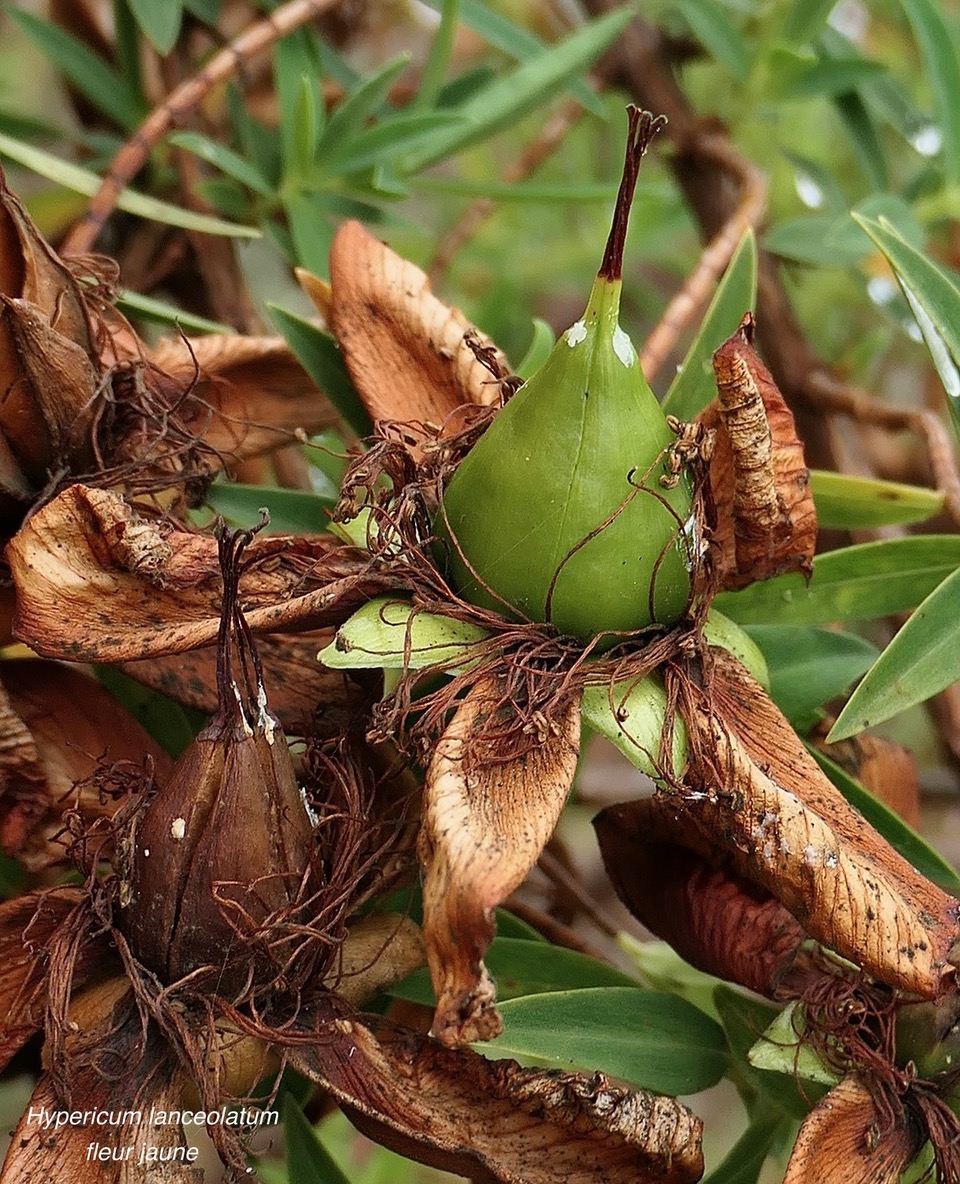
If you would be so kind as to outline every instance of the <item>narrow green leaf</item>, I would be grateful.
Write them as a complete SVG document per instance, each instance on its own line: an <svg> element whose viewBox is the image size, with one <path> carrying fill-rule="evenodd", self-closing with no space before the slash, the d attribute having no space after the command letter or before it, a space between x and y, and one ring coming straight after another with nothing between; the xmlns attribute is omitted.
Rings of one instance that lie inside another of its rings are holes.
<svg viewBox="0 0 960 1184"><path fill-rule="evenodd" d="M765 1115L750 1124L718 1166L704 1178L703 1184L756 1184L767 1158L789 1131L791 1125L788 1120L774 1115Z"/></svg>
<svg viewBox="0 0 960 1184"><path fill-rule="evenodd" d="M415 110L425 111L435 107L452 54L459 18L459 0L441 0L441 18L431 43L427 59L420 76L420 84L412 105Z"/></svg>
<svg viewBox="0 0 960 1184"><path fill-rule="evenodd" d="M960 64L951 34L938 6L928 0L902 0L902 6L910 23L920 53L923 76L929 84L942 138L942 149L939 157L947 182L952 183L960 182Z"/></svg>
<svg viewBox="0 0 960 1184"><path fill-rule="evenodd" d="M338 490L317 469L311 475L317 489L310 491L263 486L217 482L210 486L207 496L207 503L234 526L251 527L259 521L261 508L266 509L270 516L267 533L319 533L325 530L329 520L323 510L332 508L338 500Z"/></svg>
<svg viewBox="0 0 960 1184"><path fill-rule="evenodd" d="M116 306L126 314L202 333L235 334L233 327L189 312L167 302L148 297L127 289L119 289L117 296Z"/></svg>
<svg viewBox="0 0 960 1184"><path fill-rule="evenodd" d="M302 366L320 389L327 395L351 429L360 437L370 435L373 429L371 420L358 396L348 373L338 346L334 338L305 319L270 303L268 307L272 319Z"/></svg>
<svg viewBox="0 0 960 1184"><path fill-rule="evenodd" d="M301 157L298 142L298 122L302 116L298 112L302 99L302 79L307 79L309 85L321 75L319 65L308 30L301 28L277 42L273 49L274 82L279 110L279 126L282 161L285 175L296 175L300 173Z"/></svg>
<svg viewBox="0 0 960 1184"><path fill-rule="evenodd" d="M608 46L631 18L631 10L625 6L585 25L560 42L527 61L511 72L498 78L454 111L464 119L465 123L439 132L406 159L403 166L405 173L414 173L480 140L487 138L547 101L581 71L588 67Z"/></svg>
<svg viewBox="0 0 960 1184"><path fill-rule="evenodd" d="M483 0L461 0L461 18L463 22L492 46L516 61L525 61L541 52L544 44L526 29L507 18ZM586 110L603 119L607 118L607 112L602 102L582 80L576 79L569 86L570 92ZM443 0L429 0L433 7L437 7Z"/></svg>
<svg viewBox="0 0 960 1184"><path fill-rule="evenodd" d="M825 23L830 12L835 6L835 0L793 0L783 24L781 35L789 44L802 45L811 41L817 36Z"/></svg>
<svg viewBox="0 0 960 1184"><path fill-rule="evenodd" d="M960 678L960 569L943 581L922 603L898 632L865 676L845 706L828 737L831 741L844 739L868 727L874 726L931 697Z"/></svg>
<svg viewBox="0 0 960 1184"><path fill-rule="evenodd" d="M893 269L917 323L943 384L955 426L960 431L960 288L944 270L914 248L886 220L872 221L854 213L854 220L869 236L885 256Z"/></svg>
<svg viewBox="0 0 960 1184"><path fill-rule="evenodd" d="M833 105L844 126L851 146L859 161L867 182L873 191L886 191L889 187L889 173L882 141L876 122L861 96L855 92L834 96Z"/></svg>
<svg viewBox="0 0 960 1184"><path fill-rule="evenodd" d="M896 814L831 759L815 747L807 745L807 750L841 793L886 840L914 867L924 875L954 894L960 893L960 876L950 864Z"/></svg>
<svg viewBox="0 0 960 1184"><path fill-rule="evenodd" d="M274 188L258 169L237 153L202 134L190 131L173 133L169 138L171 143L187 150L219 169L224 173L264 196L273 197Z"/></svg>
<svg viewBox="0 0 960 1184"><path fill-rule="evenodd" d="M117 67L129 90L136 95L140 106L146 108L146 101L143 89L140 36L137 23L126 0L112 0L113 32L113 52Z"/></svg>
<svg viewBox="0 0 960 1184"><path fill-rule="evenodd" d="M290 137L292 171L299 177L306 178L310 177L314 167L323 116L323 109L320 104L314 79L305 75L300 77L300 82Z"/></svg>
<svg viewBox="0 0 960 1184"><path fill-rule="evenodd" d="M845 266L857 262L870 252L845 214L840 216L829 212L817 212L790 218L776 224L765 233L763 244L766 250L781 257L819 266Z"/></svg>
<svg viewBox="0 0 960 1184"><path fill-rule="evenodd" d="M532 339L526 353L517 368L517 374L524 379L529 378L547 358L555 343L554 333L550 325L540 318L534 318Z"/></svg>
<svg viewBox="0 0 960 1184"><path fill-rule="evenodd" d="M632 1084L671 1096L697 1092L718 1082L729 1063L722 1027L689 1003L670 995L635 987L602 987L535 995L506 1001L500 1008L504 1024L503 1035L476 1049L489 1055L521 1057L559 1068L606 1072Z"/></svg>
<svg viewBox="0 0 960 1184"><path fill-rule="evenodd" d="M410 54L402 54L391 60L378 71L366 79L344 98L329 117L318 147L321 167L323 166L323 153L347 142L363 127L367 120L379 112L388 95L390 88L409 63Z"/></svg>
<svg viewBox="0 0 960 1184"><path fill-rule="evenodd" d="M539 941L498 936L491 944L483 960L496 983L498 999L501 1003L509 999L567 990L615 986L636 989L636 981L607 963L574 951ZM428 970L422 967L388 989L389 995L430 1006L436 1005Z"/></svg>
<svg viewBox="0 0 960 1184"><path fill-rule="evenodd" d="M183 0L126 0L143 34L160 54L167 54L172 48L179 34L183 15Z"/></svg>
<svg viewBox="0 0 960 1184"><path fill-rule="evenodd" d="M328 264L329 251L333 233L329 203L325 194L310 192L303 189L285 195L282 202L295 251L296 264L316 274L324 274Z"/></svg>
<svg viewBox="0 0 960 1184"><path fill-rule="evenodd" d="M872 665L878 654L876 647L855 634L807 626L772 625L749 627L748 632L764 655L770 675L770 694L780 709L798 731L806 732L817 718L816 708L841 694Z"/></svg>
<svg viewBox="0 0 960 1184"><path fill-rule="evenodd" d="M782 96L786 99L803 99L825 95L834 96L857 90L864 83L873 81L887 72L887 67L882 63L861 57L840 58L836 57L824 57L815 62L788 84Z"/></svg>
<svg viewBox="0 0 960 1184"><path fill-rule="evenodd" d="M741 624L823 624L843 620L866 620L914 608L939 584L960 565L960 537L953 535L930 535L899 538L847 547L815 557L812 578L808 585L800 574L792 573L754 584L738 592L721 592L713 603L723 613Z"/></svg>
<svg viewBox="0 0 960 1184"><path fill-rule="evenodd" d="M720 980L697 969L682 959L665 940L641 940L626 932L619 932L616 940L637 970L643 985L685 999L707 1015L719 1020L720 1016L714 1004L714 991Z"/></svg>
<svg viewBox="0 0 960 1184"><path fill-rule="evenodd" d="M421 114L399 115L358 133L337 148L327 153L321 163L327 174L344 174L367 168L376 163L385 155L394 159L400 152L415 148L419 141L432 140L438 133L442 135L462 130L468 121L457 112L438 111Z"/></svg>
<svg viewBox="0 0 960 1184"><path fill-rule="evenodd" d="M7 5L4 10L89 102L126 130L133 130L144 114L137 95L129 86L126 80L97 55L70 34L17 5Z"/></svg>
<svg viewBox="0 0 960 1184"><path fill-rule="evenodd" d="M856 529L922 521L940 512L945 498L941 491L910 485L820 470L811 470L810 483L816 507L818 524L820 528Z"/></svg>
<svg viewBox="0 0 960 1184"><path fill-rule="evenodd" d="M245 159L276 189L280 184L282 169L280 138L276 129L265 127L248 112L243 97L233 84L227 86L227 104L236 144L240 150L241 157Z"/></svg>
<svg viewBox="0 0 960 1184"><path fill-rule="evenodd" d="M372 599L359 609L339 628L333 641L319 655L320 661L331 668L344 669L374 668L395 669L412 669L469 658L470 647L489 636L485 631L471 624L436 614L412 611L409 602L388 596Z"/></svg>
<svg viewBox="0 0 960 1184"><path fill-rule="evenodd" d="M752 229L748 229L741 239L720 282L691 345L663 400L663 410L682 420L690 420L708 404L715 394L715 385L712 367L712 353L735 331L744 313L754 307L756 298L757 256L756 240Z"/></svg>
<svg viewBox="0 0 960 1184"><path fill-rule="evenodd" d="M221 0L183 0L183 4L186 10L209 26L215 25L219 17L221 5Z"/></svg>
<svg viewBox="0 0 960 1184"><path fill-rule="evenodd" d="M284 1147L288 1179L299 1184L350 1184L320 1141L294 1098L289 1094L284 1097L283 1109Z"/></svg>
<svg viewBox="0 0 960 1184"><path fill-rule="evenodd" d="M716 0L678 0L679 9L690 30L712 57L725 66L739 80L745 80L750 68L750 51L745 41Z"/></svg>
<svg viewBox="0 0 960 1184"><path fill-rule="evenodd" d="M260 238L260 230L190 211L147 196L127 188L121 191L116 204L119 209L153 221L206 233L241 238ZM101 179L96 174L39 149L0 134L0 152L20 164L74 192L91 197L100 186Z"/></svg>

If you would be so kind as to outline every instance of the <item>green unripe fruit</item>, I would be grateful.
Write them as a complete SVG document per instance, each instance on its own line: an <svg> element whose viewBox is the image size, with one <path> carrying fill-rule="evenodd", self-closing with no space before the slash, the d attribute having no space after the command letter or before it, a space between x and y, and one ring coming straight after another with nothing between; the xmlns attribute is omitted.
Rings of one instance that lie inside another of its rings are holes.
<svg viewBox="0 0 960 1184"><path fill-rule="evenodd" d="M688 605L693 548L690 484L684 475L671 489L661 486L666 451L675 439L641 371L636 352L618 322L621 289L620 266L627 217L640 159L652 134L650 117L633 111L624 176L605 256L583 318L564 333L542 366L496 416L488 429L461 463L446 490L436 524L452 584L468 601L537 621L549 621L564 633L588 640L604 631L635 631L653 622L673 623Z"/></svg>

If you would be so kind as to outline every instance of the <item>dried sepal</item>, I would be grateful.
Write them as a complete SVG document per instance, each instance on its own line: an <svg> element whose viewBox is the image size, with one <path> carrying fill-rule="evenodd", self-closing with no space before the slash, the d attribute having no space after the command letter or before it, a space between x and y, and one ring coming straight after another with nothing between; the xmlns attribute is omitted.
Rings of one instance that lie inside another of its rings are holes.
<svg viewBox="0 0 960 1184"><path fill-rule="evenodd" d="M903 1107L882 1104L866 1082L852 1073L834 1087L810 1112L800 1128L784 1177L784 1184L897 1184L903 1171L916 1155L923 1140L920 1127Z"/></svg>
<svg viewBox="0 0 960 1184"><path fill-rule="evenodd" d="M330 269L332 291L331 324L354 384L372 419L426 422L453 430L463 426L455 414L462 404L490 405L500 399L498 381L477 355L485 352L505 376L509 371L505 358L491 341L472 326L458 309L449 307L432 294L426 273L376 239L356 221L342 223L331 244Z"/></svg>
<svg viewBox="0 0 960 1184"><path fill-rule="evenodd" d="M17 592L15 632L39 654L77 661L118 662L193 649L212 643L218 634L220 614L220 575L214 539L141 517L116 493L74 484L33 515L7 547L7 555ZM247 618L252 630L272 632L295 624L307 630L341 622L370 597L396 585L402 578L371 566L369 556L325 533L314 536L260 537L251 546L248 562L258 569L245 600Z"/></svg>
<svg viewBox="0 0 960 1184"><path fill-rule="evenodd" d="M64 861L68 839L63 834L64 812L78 809L88 825L98 818L112 816L128 794L107 791L95 772L123 764L142 772L146 761L150 773L162 781L173 767L170 758L102 685L78 669L37 659L4 662L0 668L0 831L4 853L15 856L31 872Z"/></svg>
<svg viewBox="0 0 960 1184"><path fill-rule="evenodd" d="M665 808L675 811L688 827L686 844L717 865L729 861L736 872L766 889L789 909L811 936L851 960L882 982L927 998L939 996L953 984L958 902L920 875L853 811L821 772L767 696L734 658L719 658L711 687L711 702L692 701L685 712L692 754L684 780L693 792L661 799Z"/></svg>
<svg viewBox="0 0 960 1184"><path fill-rule="evenodd" d="M684 960L707 973L740 984L768 997L775 998L793 967L807 934L790 912L768 892L726 869L713 867L699 855L683 846L683 821L648 798L606 808L593 820L605 866L619 897L646 928L669 943ZM674 842L666 838L675 829Z"/></svg>
<svg viewBox="0 0 960 1184"><path fill-rule="evenodd" d="M713 354L718 397L699 418L703 426L716 429L715 451L708 471L717 521L712 530L717 574L723 588L735 588L788 571L810 572L816 537L816 514L809 486L809 474L791 413L766 367L752 348L753 320L748 312L735 333Z"/></svg>
<svg viewBox="0 0 960 1184"><path fill-rule="evenodd" d="M480 739L503 706L499 684L493 679L480 679L468 693L436 747L426 775L422 827L417 848L424 871L423 893L424 931L432 980L438 1002L433 1030L440 1040L451 1045L496 1037L502 1025L494 1006L495 989L482 958L494 934L493 909L523 881L555 827L574 776L579 748L580 718L578 702L571 701L535 749L516 759L496 751L496 741Z"/></svg>
<svg viewBox="0 0 960 1184"><path fill-rule="evenodd" d="M288 1060L297 1070L329 1090L359 1130L401 1154L481 1184L596 1184L687 1184L700 1178L703 1167L700 1145L701 1122L678 1101L616 1086L600 1073L591 1076L525 1069L508 1060L489 1061L466 1049L449 1049L412 1032L386 1034L379 1040L359 1021L324 1018L311 1041L291 1047Z"/></svg>
<svg viewBox="0 0 960 1184"><path fill-rule="evenodd" d="M191 396L182 403L183 424L223 459L233 462L267 452L291 441L297 431L310 434L340 423L338 412L306 374L282 338L214 334L194 339L162 338L147 356L156 369L155 381L161 391L168 390L171 397L188 388Z"/></svg>

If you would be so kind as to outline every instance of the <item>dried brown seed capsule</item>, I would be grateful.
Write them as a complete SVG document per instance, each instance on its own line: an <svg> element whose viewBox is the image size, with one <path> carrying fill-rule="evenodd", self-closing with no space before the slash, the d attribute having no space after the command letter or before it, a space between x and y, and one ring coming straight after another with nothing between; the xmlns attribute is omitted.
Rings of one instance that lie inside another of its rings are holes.
<svg viewBox="0 0 960 1184"><path fill-rule="evenodd" d="M224 588L217 671L219 706L217 714L182 754L169 781L153 798L136 825L128 845L129 875L123 884L124 928L136 956L169 983L205 966L217 967L220 994L274 981L289 956L282 923L297 918L299 901L304 900L314 829L297 782L283 731L267 709L257 654L237 600L240 556L252 532L220 533L220 551Z"/></svg>

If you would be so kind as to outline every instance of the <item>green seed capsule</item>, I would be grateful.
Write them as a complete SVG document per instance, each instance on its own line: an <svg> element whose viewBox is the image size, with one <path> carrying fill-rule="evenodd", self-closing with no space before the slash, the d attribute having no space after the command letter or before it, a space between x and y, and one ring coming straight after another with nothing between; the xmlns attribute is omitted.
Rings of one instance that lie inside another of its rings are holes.
<svg viewBox="0 0 960 1184"><path fill-rule="evenodd" d="M693 549L690 483L684 475L671 489L661 485L666 451L674 440L660 407L643 376L635 350L618 322L623 244L639 161L660 123L633 109L624 173L607 248L583 318L564 333L540 369L503 408L460 465L446 489L436 525L452 585L469 601L532 620L552 623L564 633L588 640L604 631L634 631L654 622L673 623L688 603Z"/></svg>

